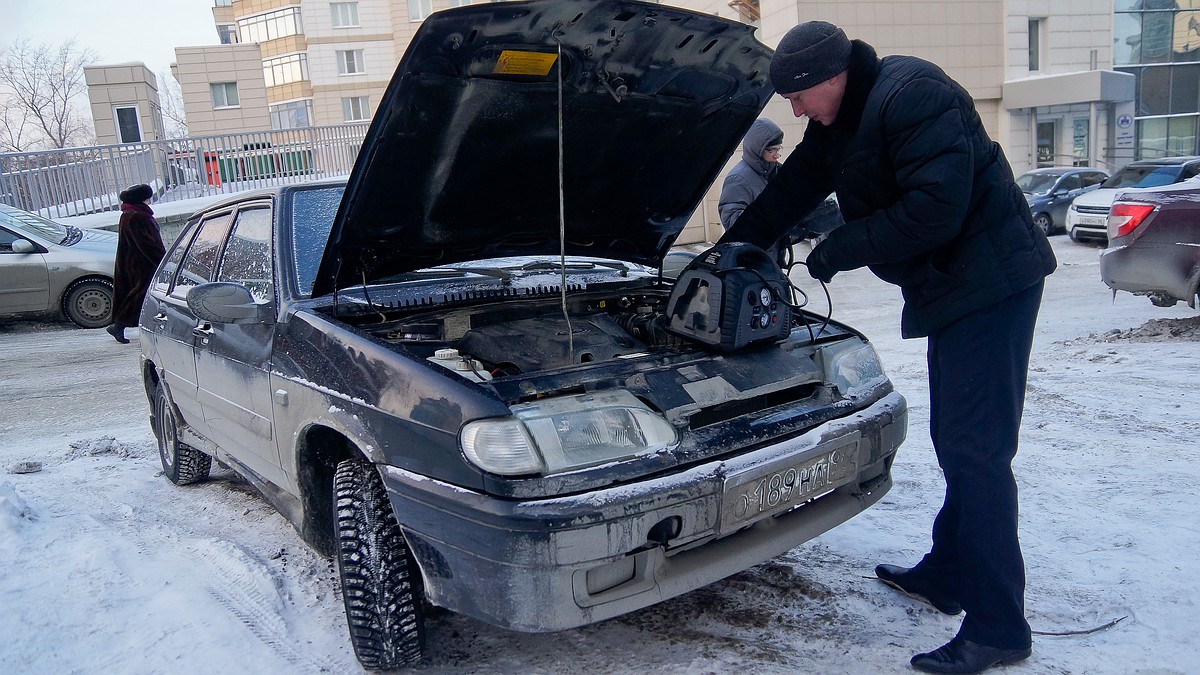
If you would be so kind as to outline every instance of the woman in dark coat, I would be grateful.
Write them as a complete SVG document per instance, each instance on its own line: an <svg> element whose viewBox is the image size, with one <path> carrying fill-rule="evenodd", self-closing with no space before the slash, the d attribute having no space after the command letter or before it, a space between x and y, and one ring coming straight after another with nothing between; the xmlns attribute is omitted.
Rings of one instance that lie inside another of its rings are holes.
<svg viewBox="0 0 1200 675"><path fill-rule="evenodd" d="M158 224L148 203L153 194L152 188L145 184L138 184L123 191L118 195L122 203L114 277L114 298L113 321L106 329L119 343L130 342L124 335L125 328L137 325L141 308L146 292L158 265L165 254L165 249L160 233Z"/></svg>

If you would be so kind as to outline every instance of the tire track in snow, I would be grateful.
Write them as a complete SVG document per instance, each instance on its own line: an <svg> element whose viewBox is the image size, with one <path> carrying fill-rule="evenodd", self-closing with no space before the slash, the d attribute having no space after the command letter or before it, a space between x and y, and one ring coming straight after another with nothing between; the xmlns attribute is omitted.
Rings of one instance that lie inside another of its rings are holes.
<svg viewBox="0 0 1200 675"><path fill-rule="evenodd" d="M261 563L233 544L215 540L202 540L190 548L209 569L214 582L208 589L213 598L242 622L251 633L287 662L305 672L345 672L334 662L318 654L311 654L299 649L281 612L285 602L270 572Z"/></svg>

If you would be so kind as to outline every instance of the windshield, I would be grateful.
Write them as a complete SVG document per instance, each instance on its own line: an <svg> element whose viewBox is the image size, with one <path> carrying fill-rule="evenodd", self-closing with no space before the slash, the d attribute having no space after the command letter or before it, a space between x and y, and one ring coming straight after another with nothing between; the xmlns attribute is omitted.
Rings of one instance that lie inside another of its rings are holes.
<svg viewBox="0 0 1200 675"><path fill-rule="evenodd" d="M71 228L33 214L4 204L0 204L0 223L19 229L57 244L65 244L71 237Z"/></svg>
<svg viewBox="0 0 1200 675"><path fill-rule="evenodd" d="M1134 166L1130 165L1123 168L1103 183L1102 188L1145 188L1172 184L1176 182L1183 168L1179 165L1173 166Z"/></svg>
<svg viewBox="0 0 1200 675"><path fill-rule="evenodd" d="M1059 174L1047 173L1025 173L1015 181L1024 193L1035 194L1039 194L1047 192L1051 189L1059 177Z"/></svg>

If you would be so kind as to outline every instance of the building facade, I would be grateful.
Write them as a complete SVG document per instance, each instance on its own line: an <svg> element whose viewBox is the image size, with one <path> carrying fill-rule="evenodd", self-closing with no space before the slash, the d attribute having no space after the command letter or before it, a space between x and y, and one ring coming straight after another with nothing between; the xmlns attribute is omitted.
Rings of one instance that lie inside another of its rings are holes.
<svg viewBox="0 0 1200 675"><path fill-rule="evenodd" d="M1136 108L1132 116L1134 120L1134 140L1138 159L1200 154L1197 126L1200 115L1200 0L1115 0L1113 26L1114 64L1117 70L1134 75L1137 83Z"/></svg>
<svg viewBox="0 0 1200 675"><path fill-rule="evenodd" d="M157 79L153 73L142 63L126 63L109 65L84 67L84 77L88 92L90 110L98 144L135 143L163 138L164 133Z"/></svg>

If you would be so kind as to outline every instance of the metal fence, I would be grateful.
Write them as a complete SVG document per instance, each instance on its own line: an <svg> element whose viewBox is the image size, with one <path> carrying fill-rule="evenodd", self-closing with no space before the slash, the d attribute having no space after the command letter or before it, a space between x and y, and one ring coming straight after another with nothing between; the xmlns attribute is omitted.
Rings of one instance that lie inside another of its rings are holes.
<svg viewBox="0 0 1200 675"><path fill-rule="evenodd" d="M217 135L114 145L94 146L34 152L0 154L0 202L52 218L66 217L119 209L118 192L133 184L146 183L154 187L154 202L172 201L350 174L369 124L357 124Z"/></svg>

